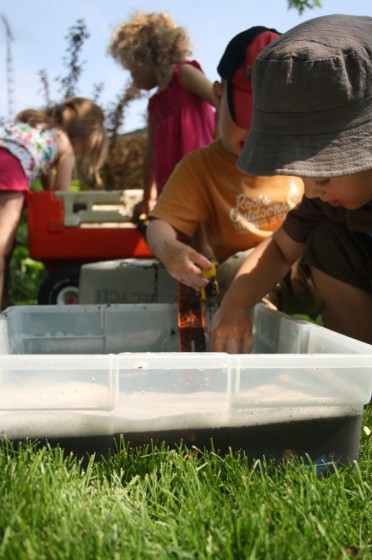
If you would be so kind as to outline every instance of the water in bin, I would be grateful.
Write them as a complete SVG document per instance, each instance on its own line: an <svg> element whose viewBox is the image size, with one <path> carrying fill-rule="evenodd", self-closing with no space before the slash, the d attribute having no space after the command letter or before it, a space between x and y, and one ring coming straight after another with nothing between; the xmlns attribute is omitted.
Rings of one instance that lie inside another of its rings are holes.
<svg viewBox="0 0 372 560"><path fill-rule="evenodd" d="M101 379L104 387L105 373L110 367L113 372L130 371L139 384L130 388L129 377L119 373L117 383L118 395L112 410L103 407L99 400L96 410L46 410L4 410L0 412L0 435L16 440L33 437L63 445L66 449L81 454L94 450L98 455L115 449L121 434L132 446L163 442L173 448L182 441L187 445L201 449L210 448L212 439L215 449L223 453L241 449L251 458L265 457L282 460L294 455L309 456L321 466L332 457L341 463L356 459L359 447L362 405L326 406L308 406L304 398L302 407L263 405L259 397L256 407L248 407L243 401L232 398L234 376L237 370L237 356L204 353L184 355L169 350L177 339L177 315L170 304L150 310L140 305L135 308L108 306L93 311L75 306L75 310L64 310L68 327L64 331L71 334L78 320L89 327L92 335L87 343L98 340L103 348L110 348L107 338L108 328L114 339L121 328L129 329L134 316L137 326L145 325L150 336L157 334L156 327L163 328L164 336L156 339L164 346L150 353L140 352L138 358L131 352L111 355L110 366L105 365L106 356L100 354L83 356L51 355L47 356L21 355L26 345L12 356L6 348L12 346L4 341L1 364L2 372L7 361L18 364L23 360L27 362L30 379L39 375L37 359L49 363L52 371L58 369L66 382L73 381L78 360L86 361L87 376L91 376L90 368L97 368L98 361L102 360ZM3 342L7 335L15 340L24 334L30 346L32 342L27 325L41 329L41 309L26 309L27 322L22 323L22 309L17 309L12 323L12 312L2 321L4 328ZM301 339L299 345L291 344L291 354L271 356L275 362L272 368L282 373L288 368L289 358L296 363L300 374L307 357L304 343L315 339L309 335L308 325L296 324L296 329L290 328ZM369 374L370 355L354 356L349 369L349 396L358 385L357 379L362 370ZM319 370L326 380L327 372L333 373L333 363L345 361L338 350L334 356L318 356ZM356 354L368 351L355 343L332 332L334 342ZM272 332L285 341L281 327L282 316L274 315ZM262 358L251 355L239 359L248 361L246 380L250 382L252 360ZM312 328L321 342L328 334L314 324ZM264 309L261 313L262 324L271 320L270 312ZM19 398L20 385L13 384L13 397ZM97 386L90 384L92 403ZM79 337L76 333L68 339L75 344ZM363 367L357 370L355 364L364 358ZM39 332L34 332L35 346L40 337ZM7 382L6 374L3 379L2 392ZM49 325L43 332L53 333ZM140 386L140 379L147 380L144 386ZM185 364L188 359L190 364L188 372ZM64 341L59 334L55 341ZM149 328L149 316L154 326Z"/></svg>

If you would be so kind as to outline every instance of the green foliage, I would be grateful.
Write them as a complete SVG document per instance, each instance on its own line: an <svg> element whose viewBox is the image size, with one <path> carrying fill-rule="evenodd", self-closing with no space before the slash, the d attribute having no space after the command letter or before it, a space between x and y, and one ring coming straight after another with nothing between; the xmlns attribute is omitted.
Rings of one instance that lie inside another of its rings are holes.
<svg viewBox="0 0 372 560"><path fill-rule="evenodd" d="M45 267L42 263L34 260L29 257L29 252L26 243L18 241L18 239L24 235L23 231L26 227L21 227L17 235L17 246L13 253L10 265L10 270L11 280L9 288L9 298L11 303L22 305L36 304L39 287L46 275Z"/></svg>
<svg viewBox="0 0 372 560"><path fill-rule="evenodd" d="M24 245L18 245L13 254L10 265L10 270L11 280L9 288L9 299L12 304L18 304L22 305L35 304L37 300L38 289L45 275L45 270L43 264L33 260L29 257L28 248Z"/></svg>
<svg viewBox="0 0 372 560"><path fill-rule="evenodd" d="M321 4L320 0L288 0L288 9L294 8L298 10L299 14L302 15L306 9L321 8Z"/></svg>
<svg viewBox="0 0 372 560"><path fill-rule="evenodd" d="M34 260L30 257L28 247L28 232L26 211L23 213L21 223L17 231L16 242L16 246L13 252L10 262L10 274L7 293L6 297L9 304L33 304L37 303L37 296L40 285L46 275L46 271L44 265L40 262ZM32 186L32 190L39 191L43 189L40 181L36 181Z"/></svg>

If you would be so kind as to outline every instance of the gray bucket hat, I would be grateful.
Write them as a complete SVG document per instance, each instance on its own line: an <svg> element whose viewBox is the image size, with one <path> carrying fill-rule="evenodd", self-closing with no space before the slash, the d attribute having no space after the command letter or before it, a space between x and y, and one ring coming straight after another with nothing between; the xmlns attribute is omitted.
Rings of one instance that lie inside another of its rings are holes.
<svg viewBox="0 0 372 560"><path fill-rule="evenodd" d="M330 15L309 20L291 29L259 53L253 69L253 113L251 127L242 152L238 160L238 166L242 171L250 174L267 176L275 174L325 178L352 174L372 168L372 17L336 15Z"/></svg>

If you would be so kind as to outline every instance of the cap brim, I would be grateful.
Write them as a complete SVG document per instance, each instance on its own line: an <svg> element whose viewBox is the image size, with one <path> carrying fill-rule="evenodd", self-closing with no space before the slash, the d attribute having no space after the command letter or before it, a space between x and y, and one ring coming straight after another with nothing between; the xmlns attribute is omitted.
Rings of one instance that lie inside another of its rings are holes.
<svg viewBox="0 0 372 560"><path fill-rule="evenodd" d="M246 90L238 87L230 82L228 82L228 88L227 92L228 98L228 104L231 116L234 121L240 128L249 129L251 125L252 115L252 94Z"/></svg>

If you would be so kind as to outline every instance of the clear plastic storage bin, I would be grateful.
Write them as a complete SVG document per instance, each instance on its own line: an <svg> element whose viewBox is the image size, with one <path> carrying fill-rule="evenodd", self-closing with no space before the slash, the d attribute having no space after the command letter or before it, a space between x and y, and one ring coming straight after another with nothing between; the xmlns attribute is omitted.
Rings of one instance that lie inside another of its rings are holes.
<svg viewBox="0 0 372 560"><path fill-rule="evenodd" d="M115 447L115 440L122 434L126 442L134 446L163 441L171 447L183 441L188 447L213 448L222 452L242 450L250 457L281 459L297 456L309 457L321 465L329 461L344 463L358 458L362 409L370 401L372 385L372 346L335 333L311 323L294 319L260 304L253 311L254 336L253 353L244 355L233 355L222 353L182 353L178 351L177 304L122 305L31 306L10 308L0 315L0 435L15 440L29 438L56 442L75 452L95 451L102 454Z"/></svg>

